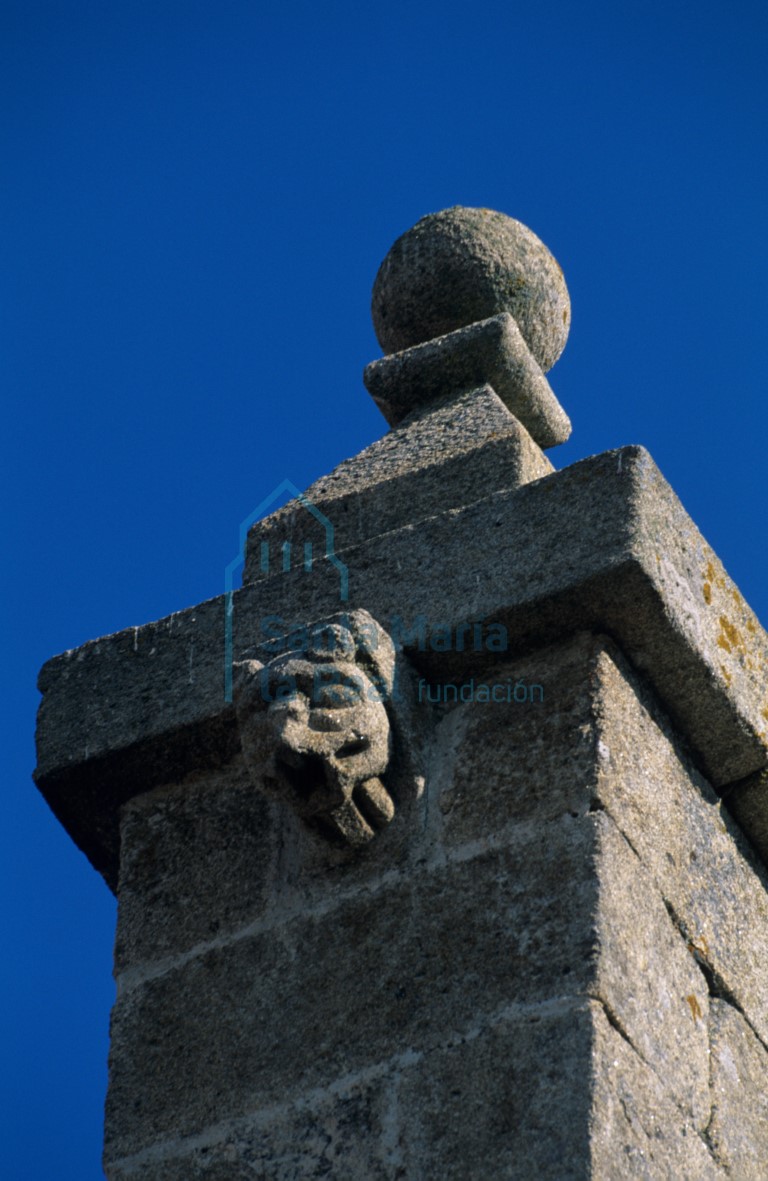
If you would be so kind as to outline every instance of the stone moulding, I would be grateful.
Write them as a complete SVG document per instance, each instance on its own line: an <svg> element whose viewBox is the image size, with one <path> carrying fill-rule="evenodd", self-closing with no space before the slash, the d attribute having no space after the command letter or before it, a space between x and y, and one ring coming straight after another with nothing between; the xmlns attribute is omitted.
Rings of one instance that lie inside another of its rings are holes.
<svg viewBox="0 0 768 1181"><path fill-rule="evenodd" d="M497 492L471 504L371 538L343 552L350 571L349 609L364 608L385 628L394 616L425 617L427 629L436 621L457 625L471 617L500 621L508 629L509 655L536 648L579 629L607 631L653 686L703 773L721 792L768 766L768 637L646 451L639 447L627 447L593 457L516 490ZM119 808L130 797L230 757L239 747L235 713L223 696L223 596L160 621L92 642L49 661L42 669L36 782L60 820L114 889L117 873ZM287 630L306 619L309 601L314 619L338 612L337 579L322 579L320 562L311 575L311 596L301 570L273 576L235 593L233 649L238 660L253 650L263 618L282 617ZM452 677L490 659L488 653L436 653L427 648L406 653L423 676Z"/></svg>
<svg viewBox="0 0 768 1181"><path fill-rule="evenodd" d="M521 423L488 384L415 410L402 424L310 485L303 497L333 525L333 544L336 552L403 525L404 505L408 506L410 526L452 508L460 508L484 497L492 490L515 488L553 473L555 468ZM260 581L270 573L264 570L263 551L271 551L285 568L285 542L295 558L304 559L308 542L313 554L327 550L327 533L319 528L316 515L297 499L254 524L248 533L243 570L243 584Z"/></svg>
<svg viewBox="0 0 768 1181"><path fill-rule="evenodd" d="M572 432L570 420L553 393L542 370L529 350L514 318L505 312L456 330L445 335L371 362L364 370L365 385L390 426L396 426L417 407L489 383L507 407L523 424L540 447L549 448L566 441Z"/></svg>

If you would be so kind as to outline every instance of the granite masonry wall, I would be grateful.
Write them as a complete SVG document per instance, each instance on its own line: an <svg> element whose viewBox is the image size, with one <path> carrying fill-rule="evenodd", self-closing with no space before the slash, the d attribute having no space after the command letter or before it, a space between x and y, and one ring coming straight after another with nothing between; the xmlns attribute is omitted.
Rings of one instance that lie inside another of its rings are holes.
<svg viewBox="0 0 768 1181"><path fill-rule="evenodd" d="M123 811L115 1003L105 1158L110 1181L272 1178L488 1178L764 1178L768 1151L768 901L764 869L714 791L693 766L656 701L609 639L584 633L511 664L488 668L488 678L541 684L545 700L434 706L434 739L419 814L383 833L362 857L329 861L328 846L284 809L256 794L237 757L227 768L138 795Z"/></svg>

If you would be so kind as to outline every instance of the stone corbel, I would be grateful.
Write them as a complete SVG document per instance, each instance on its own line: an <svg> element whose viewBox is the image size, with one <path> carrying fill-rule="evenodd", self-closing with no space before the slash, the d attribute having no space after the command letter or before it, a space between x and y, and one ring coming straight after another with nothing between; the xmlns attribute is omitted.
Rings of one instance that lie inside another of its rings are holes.
<svg viewBox="0 0 768 1181"><path fill-rule="evenodd" d="M400 805L417 798L423 789L423 778L416 773L414 744L409 740L413 710L410 674L385 630L364 610L329 617L276 641L272 659L246 659L235 666L234 700L244 759L255 784L272 797L290 805L306 824L332 839L352 847L363 847L392 821Z"/></svg>

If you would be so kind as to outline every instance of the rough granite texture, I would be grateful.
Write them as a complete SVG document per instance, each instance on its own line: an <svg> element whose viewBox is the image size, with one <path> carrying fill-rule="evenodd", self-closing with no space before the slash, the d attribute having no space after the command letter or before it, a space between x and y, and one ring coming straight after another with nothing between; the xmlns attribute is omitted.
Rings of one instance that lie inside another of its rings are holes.
<svg viewBox="0 0 768 1181"><path fill-rule="evenodd" d="M704 1144L690 1131L655 1076L630 1049L593 1002L562 1002L507 1016L425 1054L406 1054L361 1079L344 1079L326 1092L226 1124L179 1145L178 1158L150 1149L110 1171L110 1181L293 1181L297 1178L392 1179L479 1181L502 1178L518 1181L613 1181L620 1177L683 1181L725 1181L726 1173L713 1162ZM561 1068L563 1061L582 1060L595 1081L594 1097Z"/></svg>
<svg viewBox="0 0 768 1181"><path fill-rule="evenodd" d="M478 618L507 628L508 651L494 658L500 660L587 627L610 632L653 686L710 782L723 791L766 766L768 637L644 449L631 447L597 456L515 489L492 492L464 507L431 514L417 522L364 538L337 551L349 571L349 599L341 605L339 573L329 561L268 576L234 594L233 657L241 660L263 637L268 621L277 619L283 632L347 607L365 607L390 633L398 619L404 646L420 674L445 679L467 675L489 658L487 650L435 651L434 634ZM50 660L41 671L37 782L62 823L114 888L117 876L119 807L139 792L226 764L239 749L233 708L224 698L225 601L223 596L163 620L102 638ZM356 490L354 468L347 486L343 472L332 513L350 518L348 539L361 537L354 524L365 496ZM402 503L403 518L420 513L417 500ZM434 504L434 485L424 494Z"/></svg>
<svg viewBox="0 0 768 1181"><path fill-rule="evenodd" d="M385 353L394 353L505 311L514 317L533 356L545 372L554 364L564 348L570 324L570 301L561 268L538 237L521 223L497 211L456 206L424 217L396 241L382 263L374 284L372 302L374 329Z"/></svg>
<svg viewBox="0 0 768 1181"><path fill-rule="evenodd" d="M722 999L714 999L711 1008L711 1064L712 1118L706 1134L717 1158L727 1169L731 1177L748 1180L765 1176L768 1159L768 1052L737 1008Z"/></svg>
<svg viewBox="0 0 768 1181"><path fill-rule="evenodd" d="M118 970L105 1160L110 1181L245 1178L379 1177L660 1179L764 1181L768 1146L766 1113L768 909L763 869L677 736L659 703L611 641L586 633L502 667L502 674L544 686L544 703L468 703L437 711L423 809L408 821L406 839L342 866L323 865L323 844L277 804L259 805L257 825L246 832L242 770L237 760L216 778L189 785L197 806L171 807L180 790L156 789L125 811L123 841L127 898L120 901ZM241 911L220 890L219 858L229 841L254 854ZM173 895L213 920L210 926L165 902ZM137 933L145 861L147 929Z"/></svg>
<svg viewBox="0 0 768 1181"><path fill-rule="evenodd" d="M726 794L729 809L744 829L750 834L750 839L768 864L768 771L762 770L733 785Z"/></svg>
<svg viewBox="0 0 768 1181"><path fill-rule="evenodd" d="M120 914L114 952L116 974L148 958L157 960L241 927L265 907L272 891L282 817L261 793L257 793L239 755L231 764L134 797L122 810L123 845L119 884Z"/></svg>
<svg viewBox="0 0 768 1181"><path fill-rule="evenodd" d="M447 396L472 390L488 383L541 447L552 447L567 440L571 432L570 420L557 400L542 371L530 352L514 319L506 312L407 350L387 356L367 365L363 376L366 387L391 427L396 426L410 413Z"/></svg>

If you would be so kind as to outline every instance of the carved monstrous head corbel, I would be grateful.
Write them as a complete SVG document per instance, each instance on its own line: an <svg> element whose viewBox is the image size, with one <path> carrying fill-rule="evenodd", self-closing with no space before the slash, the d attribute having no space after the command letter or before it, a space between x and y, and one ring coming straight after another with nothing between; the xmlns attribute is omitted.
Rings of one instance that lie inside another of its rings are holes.
<svg viewBox="0 0 768 1181"><path fill-rule="evenodd" d="M398 726L398 715L408 708L408 688L398 682L398 660L391 639L367 612L356 611L334 616L286 637L271 661L247 660L237 665L235 701L243 753L252 776L271 796L289 803L307 824L352 846L364 846L393 819L410 760L403 748L405 727ZM411 777L406 793L413 797L421 788Z"/></svg>

